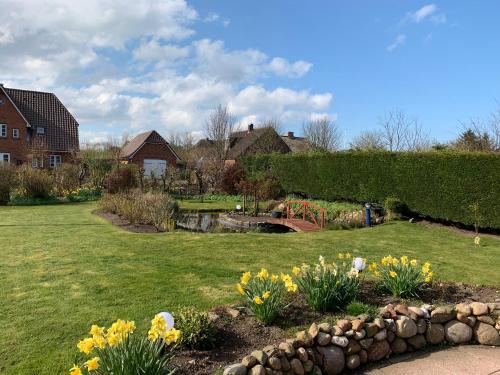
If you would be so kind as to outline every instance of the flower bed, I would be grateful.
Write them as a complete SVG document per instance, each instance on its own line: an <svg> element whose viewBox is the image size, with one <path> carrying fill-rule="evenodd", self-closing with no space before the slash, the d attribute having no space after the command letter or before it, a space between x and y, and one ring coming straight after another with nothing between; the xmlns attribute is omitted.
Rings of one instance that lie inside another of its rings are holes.
<svg viewBox="0 0 500 375"><path fill-rule="evenodd" d="M328 323L312 324L309 329L298 332L295 338L285 340L276 345L269 345L261 350L256 350L242 359L240 363L227 366L224 371L224 375L297 374L333 375L342 373L346 369L353 370L366 363L379 361L392 355L422 349L427 345L476 343L486 345L500 346L500 303L487 303L474 302L470 304L461 304L436 307L432 305L412 306L408 307L401 304L394 306L390 304L380 310L380 316L372 320L365 315L337 320L335 326Z"/></svg>

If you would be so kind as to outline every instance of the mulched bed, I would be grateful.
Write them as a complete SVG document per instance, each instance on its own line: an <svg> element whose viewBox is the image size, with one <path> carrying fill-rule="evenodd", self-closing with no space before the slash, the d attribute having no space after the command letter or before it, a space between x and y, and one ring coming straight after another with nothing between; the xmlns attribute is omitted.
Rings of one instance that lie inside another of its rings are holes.
<svg viewBox="0 0 500 375"><path fill-rule="evenodd" d="M105 219L112 224L121 228L128 231L136 233L159 233L156 228L152 225L148 225L140 224L139 225L131 224L129 221L122 219L119 215L99 210L95 210L97 211L93 211L93 214Z"/></svg>
<svg viewBox="0 0 500 375"><path fill-rule="evenodd" d="M332 322L335 318L335 314L314 312L308 308L303 297L295 298L282 315L272 326L265 326L254 317L249 315L242 308L240 314L234 318L224 316L224 307L211 310L221 317L216 322L219 332L216 348L212 350L187 350L176 353L172 363L177 369L176 375L210 375L229 364L239 362L244 356L249 354L254 350L261 349L267 345L276 344L293 335L293 332L306 328L313 322L328 321ZM447 303L452 304L475 301L488 302L500 302L500 288L474 286L457 283L435 283L432 287L424 291L419 301L436 305ZM410 301L397 298L390 295L374 292L374 286L373 282L364 281L362 285L359 301L378 306L384 306L389 303L407 303Z"/></svg>

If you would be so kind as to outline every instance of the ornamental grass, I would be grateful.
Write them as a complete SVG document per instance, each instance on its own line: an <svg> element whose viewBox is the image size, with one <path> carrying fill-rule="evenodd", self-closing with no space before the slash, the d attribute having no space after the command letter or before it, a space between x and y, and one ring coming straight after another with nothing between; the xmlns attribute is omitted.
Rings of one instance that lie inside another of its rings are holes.
<svg viewBox="0 0 500 375"><path fill-rule="evenodd" d="M135 330L135 322L118 320L108 328L91 325L90 336L79 341L77 345L79 351L91 357L80 365L74 365L69 371L70 375L94 374L99 375L163 375L174 374L169 368L169 364L172 357L172 349L174 345L181 337L180 331L168 325L163 315L157 314L151 322L151 326L147 336L138 336L133 334Z"/></svg>
<svg viewBox="0 0 500 375"><path fill-rule="evenodd" d="M298 287L293 281L291 276L286 274L275 275L275 274L270 275L267 269L263 268L254 276L249 272L244 272L238 284L236 284L236 288L241 295L245 296L250 310L259 320L266 324L271 324L286 306L285 298L287 293L292 293L296 292Z"/></svg>
<svg viewBox="0 0 500 375"><path fill-rule="evenodd" d="M292 272L295 276L295 280L298 286L299 290L304 296L309 306L313 309L320 312L341 310L357 297L360 283L359 278L359 274L364 267L354 267L354 261L351 265L351 254L338 254L339 262L326 263L324 256L319 256L319 263L314 265L304 264L300 267L294 267ZM365 261L360 258L356 258L356 264L359 259L364 266Z"/></svg>
<svg viewBox="0 0 500 375"><path fill-rule="evenodd" d="M379 281L382 287L396 296L406 298L418 297L421 290L425 283L430 283L433 277L433 273L430 269L431 264L427 262L422 265L415 259L410 260L406 255L398 259L389 255L381 259L380 264L376 263L372 263L368 268Z"/></svg>

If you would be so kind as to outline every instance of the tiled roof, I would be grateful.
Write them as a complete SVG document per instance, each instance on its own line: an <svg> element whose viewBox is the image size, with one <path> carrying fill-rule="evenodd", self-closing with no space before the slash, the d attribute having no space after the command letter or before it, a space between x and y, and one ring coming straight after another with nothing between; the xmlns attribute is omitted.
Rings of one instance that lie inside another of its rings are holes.
<svg viewBox="0 0 500 375"><path fill-rule="evenodd" d="M70 151L79 150L78 123L67 109L54 94L43 92L4 88L5 92L10 98L34 130L34 134L36 134L36 128L41 127L45 128L45 143L49 151Z"/></svg>
<svg viewBox="0 0 500 375"><path fill-rule="evenodd" d="M230 143L228 155L228 159L236 159L244 155L247 149L256 142L262 136L270 130L267 128L259 128L255 129L235 132L231 134L230 139Z"/></svg>
<svg viewBox="0 0 500 375"><path fill-rule="evenodd" d="M123 147L120 153L120 158L127 158L131 156L145 143L165 143L176 157L180 160L180 158L168 143L160 134L153 130L153 131L144 132L139 134Z"/></svg>
<svg viewBox="0 0 500 375"><path fill-rule="evenodd" d="M281 136L283 140L288 146L290 148L291 152L306 152L314 150L314 148L309 142L306 138L301 137L297 137Z"/></svg>

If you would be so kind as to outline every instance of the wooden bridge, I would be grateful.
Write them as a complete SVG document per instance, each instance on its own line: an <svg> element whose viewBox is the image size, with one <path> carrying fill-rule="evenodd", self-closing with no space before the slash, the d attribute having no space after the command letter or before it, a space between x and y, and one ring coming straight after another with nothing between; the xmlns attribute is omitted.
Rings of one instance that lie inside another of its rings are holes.
<svg viewBox="0 0 500 375"><path fill-rule="evenodd" d="M293 200L293 201L286 201L286 218L272 218L266 219L266 222L272 224L276 224L285 226L297 232L309 232L318 231L324 229L325 225L326 210L313 203L306 201Z"/></svg>

